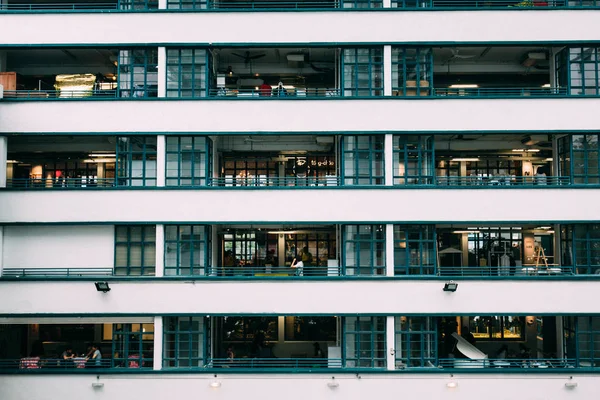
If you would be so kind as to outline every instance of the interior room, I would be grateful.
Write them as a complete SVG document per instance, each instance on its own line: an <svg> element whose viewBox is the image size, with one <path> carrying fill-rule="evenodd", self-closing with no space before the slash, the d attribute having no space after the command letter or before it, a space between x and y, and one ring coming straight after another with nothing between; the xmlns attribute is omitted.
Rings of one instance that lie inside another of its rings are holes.
<svg viewBox="0 0 600 400"><path fill-rule="evenodd" d="M515 226L485 226L453 224L453 225L436 225L437 245L437 255L440 275L481 276L502 276L557 275L570 272L570 266L562 268L557 256L557 236L551 224L526 224Z"/></svg>
<svg viewBox="0 0 600 400"><path fill-rule="evenodd" d="M217 0L212 3L213 8L224 9L286 9L333 8L339 7L339 2L334 0L286 0L270 0L264 1L242 0Z"/></svg>
<svg viewBox="0 0 600 400"><path fill-rule="evenodd" d="M522 91L521 95L544 95L556 93L551 88L550 69L552 62L549 47L512 46L500 47L482 46L480 47L451 47L433 48L433 83L436 90L436 95L449 96L471 95L476 92L480 95L499 96L510 94L518 94L515 90L528 89Z"/></svg>
<svg viewBox="0 0 600 400"><path fill-rule="evenodd" d="M74 2L71 0L17 0L6 0L0 7L3 6L10 10L59 10L63 11L72 10L113 10L117 9L126 10L137 10L158 9L158 0L113 0L109 1L99 0L87 0Z"/></svg>
<svg viewBox="0 0 600 400"><path fill-rule="evenodd" d="M12 187L42 187L51 188L74 187L114 187L116 154L116 137L112 136L8 136L7 186Z"/></svg>
<svg viewBox="0 0 600 400"><path fill-rule="evenodd" d="M252 96L273 97L296 96L335 96L339 87L339 68L340 50L336 48L221 48L211 50L213 63L212 72L214 79L211 85L211 95L220 96Z"/></svg>
<svg viewBox="0 0 600 400"><path fill-rule="evenodd" d="M268 135L248 135L246 136L223 136L214 140L215 152L218 162L218 184L226 186L334 186L338 185L337 162L337 139L333 136L300 135L296 136Z"/></svg>
<svg viewBox="0 0 600 400"><path fill-rule="evenodd" d="M551 135L487 134L466 135L462 134L435 135L435 160L436 180L438 185L515 185L524 184L553 185L561 183L553 165L553 158L552 139Z"/></svg>
<svg viewBox="0 0 600 400"><path fill-rule="evenodd" d="M55 368L65 368L74 369L108 367L135 368L152 367L154 332L154 323L89 323L85 324L57 323L55 324L12 324L0 325L0 357L3 367L10 367L22 369ZM100 351L100 355L93 356L96 348Z"/></svg>
<svg viewBox="0 0 600 400"><path fill-rule="evenodd" d="M219 226L217 232L219 242L218 271L213 271L216 275L233 276L336 276L340 274L339 268L338 241L338 227L334 225L283 225L271 226L234 225L230 226Z"/></svg>
<svg viewBox="0 0 600 400"><path fill-rule="evenodd" d="M213 318L215 326L215 339L214 346L215 362L218 366L241 367L277 367L294 366L315 368L328 366L328 358L340 358L341 352L339 345L340 318L333 316L226 316Z"/></svg>

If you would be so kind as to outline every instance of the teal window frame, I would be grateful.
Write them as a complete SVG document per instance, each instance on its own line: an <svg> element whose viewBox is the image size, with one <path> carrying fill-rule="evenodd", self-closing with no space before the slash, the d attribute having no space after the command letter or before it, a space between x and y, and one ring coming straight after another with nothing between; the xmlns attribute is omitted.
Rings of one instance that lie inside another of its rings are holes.
<svg viewBox="0 0 600 400"><path fill-rule="evenodd" d="M394 185L408 185L412 184L421 185L430 185L435 184L435 163L434 140L433 136L415 135L394 135L393 140L393 179Z"/></svg>
<svg viewBox="0 0 600 400"><path fill-rule="evenodd" d="M600 317L590 316L577 316L575 325L576 329L576 341L577 367L600 367Z"/></svg>
<svg viewBox="0 0 600 400"><path fill-rule="evenodd" d="M115 166L117 186L144 186L156 186L157 182L157 140L156 136L121 136L116 138L116 159Z"/></svg>
<svg viewBox="0 0 600 400"><path fill-rule="evenodd" d="M207 364L207 360L210 359L210 350L211 346L210 339L210 317L194 316L174 316L172 317L164 317L163 328L163 368L204 368Z"/></svg>
<svg viewBox="0 0 600 400"><path fill-rule="evenodd" d="M424 8L433 8L433 0L391 0L391 8L413 9ZM435 8L444 8L443 6Z"/></svg>
<svg viewBox="0 0 600 400"><path fill-rule="evenodd" d="M567 88L567 94L575 96L596 96L600 95L600 47L573 47L565 47L555 57L555 66L557 70L556 79L557 86Z"/></svg>
<svg viewBox="0 0 600 400"><path fill-rule="evenodd" d="M383 8L383 0L340 0L341 8L348 9L378 9Z"/></svg>
<svg viewBox="0 0 600 400"><path fill-rule="evenodd" d="M435 229L435 225L394 225L394 275L433 275L437 274L437 264L436 243L437 239Z"/></svg>
<svg viewBox="0 0 600 400"><path fill-rule="evenodd" d="M599 166L600 160L600 151L599 147L600 135L596 134L575 134L571 136L571 170L573 173L572 179L574 184L600 184L600 170Z"/></svg>
<svg viewBox="0 0 600 400"><path fill-rule="evenodd" d="M343 317L343 332L344 344L342 348L343 368L386 368L387 361L386 356L386 317L382 316L354 316L350 317Z"/></svg>
<svg viewBox="0 0 600 400"><path fill-rule="evenodd" d="M164 276L202 276L207 274L211 266L211 225L165 225L164 260Z"/></svg>
<svg viewBox="0 0 600 400"><path fill-rule="evenodd" d="M341 63L342 79L342 86L343 96L348 97L378 97L384 95L383 46L376 47L346 48L342 49Z"/></svg>
<svg viewBox="0 0 600 400"><path fill-rule="evenodd" d="M372 225L365 224L361 225L342 225L343 239L343 253L342 255L343 263L342 267L343 275L354 276L366 276L385 275L386 267L386 236L385 225Z"/></svg>
<svg viewBox="0 0 600 400"><path fill-rule="evenodd" d="M118 9L121 10L134 11L157 10L159 7L158 0L118 0Z"/></svg>
<svg viewBox="0 0 600 400"><path fill-rule="evenodd" d="M166 48L166 97L173 98L198 98L207 97L209 92L209 82L210 78L209 69L209 54L207 50L203 48Z"/></svg>
<svg viewBox="0 0 600 400"><path fill-rule="evenodd" d="M402 47L392 46L392 96L407 96L428 97L433 95L433 73L434 69L433 52L431 48L417 47ZM414 85L408 85L409 82L414 82Z"/></svg>
<svg viewBox="0 0 600 400"><path fill-rule="evenodd" d="M394 347L395 365L395 369L406 368L415 368L436 367L438 364L438 335L437 322L434 317L418 316L411 316L407 317L399 316L394 317L395 329L395 343Z"/></svg>
<svg viewBox="0 0 600 400"><path fill-rule="evenodd" d="M158 48L131 48L129 49L120 49L118 59L118 80L119 96L126 98L145 98L158 97Z"/></svg>
<svg viewBox="0 0 600 400"><path fill-rule="evenodd" d="M144 331L143 325L155 325L151 324L145 324L139 323L135 324L127 323L113 324L112 351L113 356L111 360L111 366L114 368L153 368L153 354L151 351L154 345L154 330L151 332ZM144 340L144 336L148 336L152 334L152 339ZM151 353L151 357L146 356ZM137 330L132 328L137 327Z"/></svg>
<svg viewBox="0 0 600 400"><path fill-rule="evenodd" d="M341 156L340 168L342 185L385 185L385 154L384 135L346 135L341 137L341 148L340 152Z"/></svg>
<svg viewBox="0 0 600 400"><path fill-rule="evenodd" d="M561 260L563 264L570 262L574 267L575 273L579 275L594 275L600 273L600 224L575 224L571 225L565 225L561 226L561 244L562 258Z"/></svg>
<svg viewBox="0 0 600 400"><path fill-rule="evenodd" d="M207 186L212 177L212 140L206 136L166 136L166 163L165 180L166 186Z"/></svg>
<svg viewBox="0 0 600 400"><path fill-rule="evenodd" d="M563 177L569 177L572 183L573 176L572 175L572 161L573 157L572 153L571 138L569 134L568 136L564 136L557 139L558 161L558 170L557 175Z"/></svg>
<svg viewBox="0 0 600 400"><path fill-rule="evenodd" d="M117 225L115 228L115 254L114 275L138 276L143 275L154 275L156 263L156 227L153 225Z"/></svg>

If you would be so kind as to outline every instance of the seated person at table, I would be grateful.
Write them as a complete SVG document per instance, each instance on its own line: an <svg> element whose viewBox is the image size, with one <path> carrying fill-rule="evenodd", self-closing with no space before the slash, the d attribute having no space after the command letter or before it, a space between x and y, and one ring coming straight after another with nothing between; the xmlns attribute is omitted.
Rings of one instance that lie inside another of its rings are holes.
<svg viewBox="0 0 600 400"><path fill-rule="evenodd" d="M97 344L93 344L91 349L90 352L86 358L89 362L90 358L94 361L91 364L91 366L96 367L101 367L102 365L102 355L98 345Z"/></svg>
<svg viewBox="0 0 600 400"><path fill-rule="evenodd" d="M62 360L70 360L74 358L75 356L75 355L72 350L72 346L67 346L65 350L65 351L62 352L61 357Z"/></svg>

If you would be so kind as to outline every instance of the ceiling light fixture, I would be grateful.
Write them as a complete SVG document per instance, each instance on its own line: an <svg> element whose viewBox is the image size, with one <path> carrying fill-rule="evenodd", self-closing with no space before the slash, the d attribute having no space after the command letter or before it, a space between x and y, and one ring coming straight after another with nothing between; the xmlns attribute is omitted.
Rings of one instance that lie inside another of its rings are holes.
<svg viewBox="0 0 600 400"><path fill-rule="evenodd" d="M472 88L476 88L480 87L476 84L453 84L449 86L449 88L458 89Z"/></svg>
<svg viewBox="0 0 600 400"><path fill-rule="evenodd" d="M470 157L472 158L466 157L460 157L456 158L452 158L451 161L461 161L472 162L476 162L480 161L480 158L476 157Z"/></svg>

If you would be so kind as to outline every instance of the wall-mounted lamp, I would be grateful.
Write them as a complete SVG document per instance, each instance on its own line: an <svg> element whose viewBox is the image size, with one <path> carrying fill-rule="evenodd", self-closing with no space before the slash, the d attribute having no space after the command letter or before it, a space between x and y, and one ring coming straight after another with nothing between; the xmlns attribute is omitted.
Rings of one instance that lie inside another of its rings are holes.
<svg viewBox="0 0 600 400"><path fill-rule="evenodd" d="M110 286L109 286L108 282L104 281L105 282L95 282L95 286L97 291L101 291L101 292L105 293L111 290Z"/></svg>
<svg viewBox="0 0 600 400"><path fill-rule="evenodd" d="M454 292L457 290L458 284L452 281L451 281L444 284L443 291L448 292Z"/></svg>
<svg viewBox="0 0 600 400"><path fill-rule="evenodd" d="M210 387L213 388L217 388L221 387L221 382L217 380L213 380L212 382L211 380Z"/></svg>
<svg viewBox="0 0 600 400"><path fill-rule="evenodd" d="M334 389L338 387L339 387L339 383L335 381L335 377L333 377L332 376L331 381L328 382L327 385L329 388Z"/></svg>
<svg viewBox="0 0 600 400"><path fill-rule="evenodd" d="M453 381L451 381L446 384L447 388L452 388L450 389L458 387L458 383L457 382L452 380Z"/></svg>
<svg viewBox="0 0 600 400"><path fill-rule="evenodd" d="M573 378L574 377L570 376L568 381L565 383L565 387L568 389L573 389L577 387L578 385L578 383L572 380Z"/></svg>
<svg viewBox="0 0 600 400"><path fill-rule="evenodd" d="M104 383L100 382L93 382L92 385L93 388L100 388L104 387Z"/></svg>

